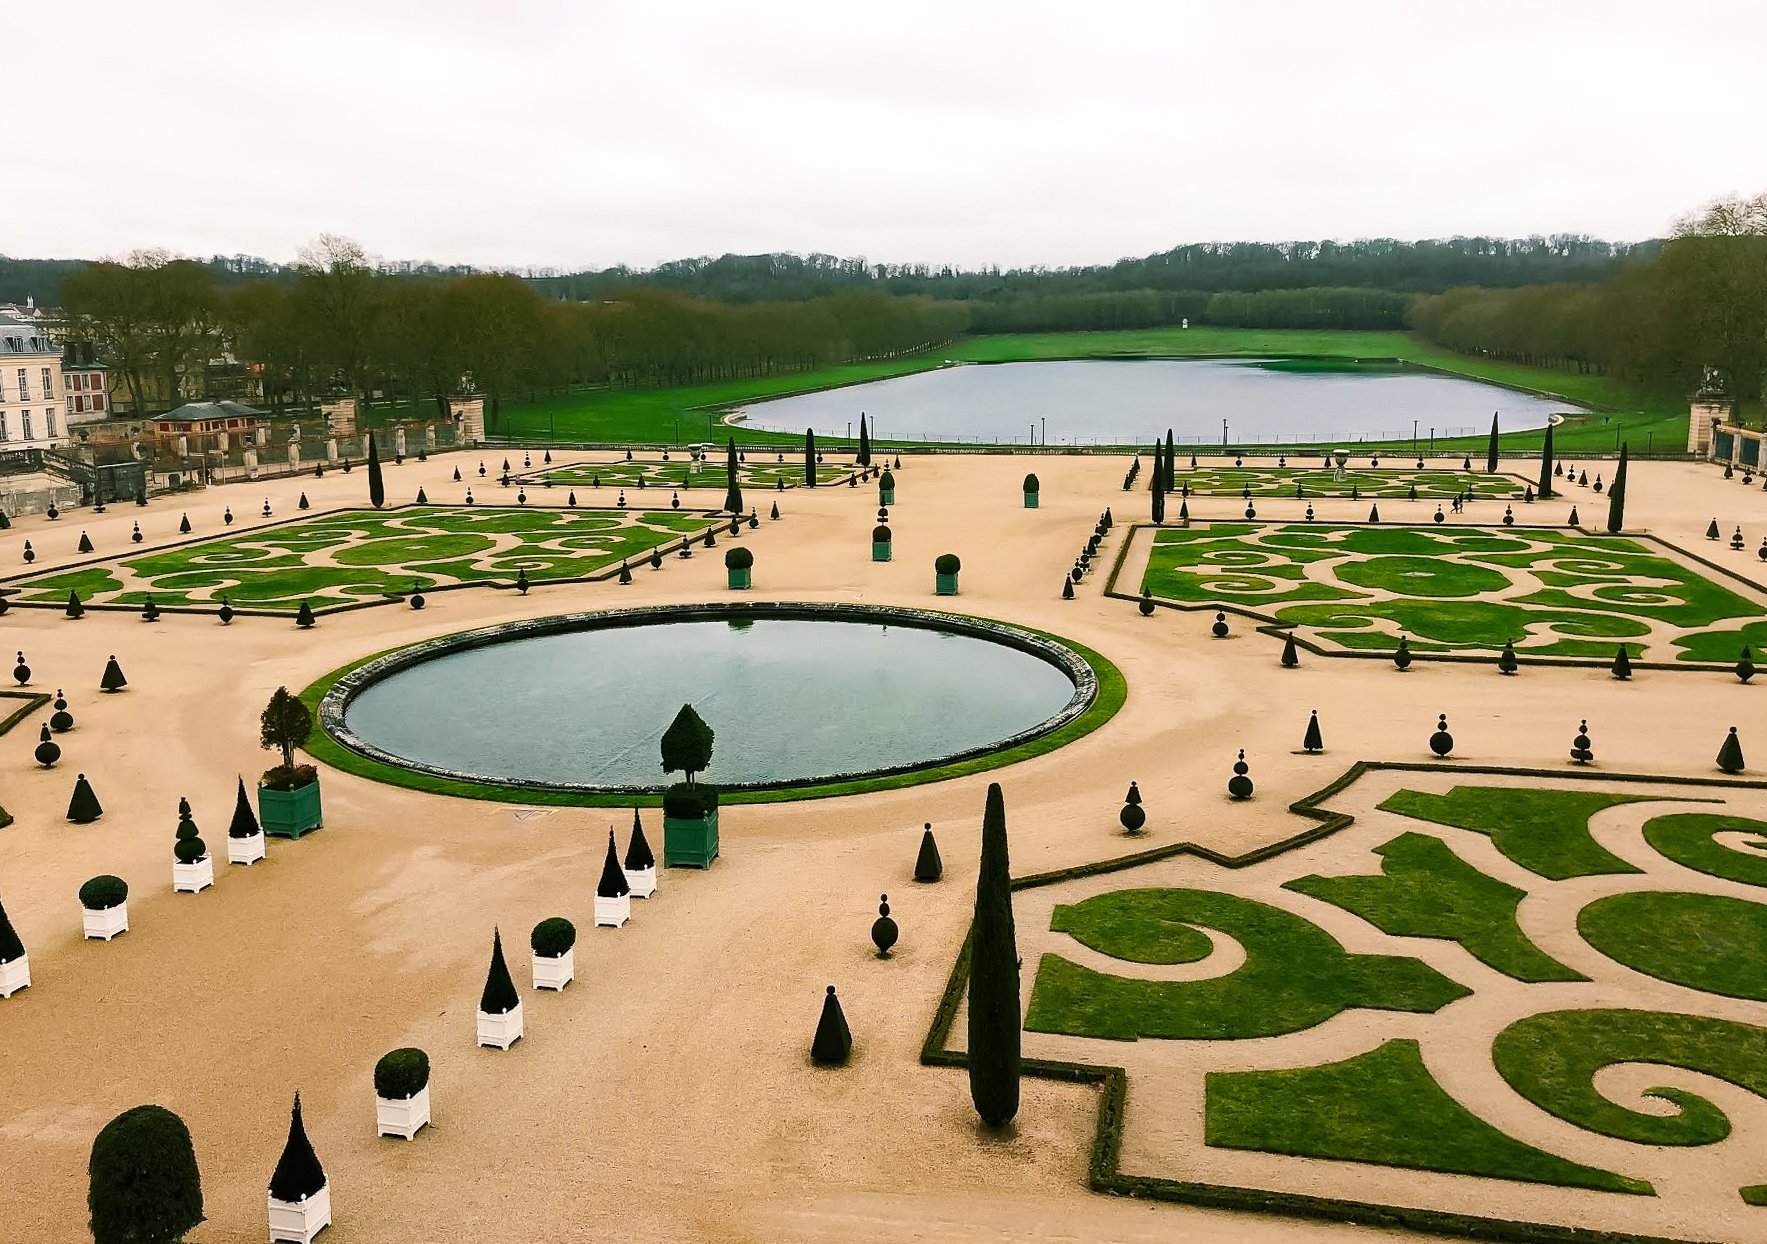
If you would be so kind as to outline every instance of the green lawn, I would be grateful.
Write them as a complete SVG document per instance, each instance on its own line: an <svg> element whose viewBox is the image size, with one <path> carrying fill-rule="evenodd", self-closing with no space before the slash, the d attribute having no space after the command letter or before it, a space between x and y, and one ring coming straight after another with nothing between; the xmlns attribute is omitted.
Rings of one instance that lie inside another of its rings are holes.
<svg viewBox="0 0 1767 1244"><path fill-rule="evenodd" d="M593 389L522 404L506 402L495 434L534 439L588 440L613 444L721 442L733 433L740 443L777 443L776 435L720 425L712 408L932 370L947 360L987 362L1106 357L1262 356L1296 355L1335 358L1396 358L1461 375L1560 396L1574 403L1614 412L1567 420L1555 434L1555 448L1568 454L1613 452L1618 431L1637 449L1681 450L1686 444L1687 412L1682 404L1647 401L1605 378L1458 355L1404 333L1168 327L1117 332L992 335L967 339L922 355L820 369L815 371L677 387L642 389ZM1437 441L1437 449L1483 455L1484 438ZM1538 449L1543 433L1536 431L1506 435L1503 445L1515 449Z"/></svg>
<svg viewBox="0 0 1767 1244"><path fill-rule="evenodd" d="M1654 818L1644 825L1643 833L1646 840L1659 854L1695 871L1745 884L1767 887L1767 822L1740 816L1703 813L1683 813ZM1722 832L1742 833L1750 836L1745 842L1755 853L1733 850L1717 841L1715 836Z"/></svg>
<svg viewBox="0 0 1767 1244"><path fill-rule="evenodd" d="M1441 1088L1425 1066L1416 1040L1392 1040L1364 1054L1322 1066L1250 1072L1215 1072L1206 1077L1205 1142L1212 1146L1648 1195L1652 1185L1566 1160L1514 1139L1473 1114Z"/></svg>
<svg viewBox="0 0 1767 1244"><path fill-rule="evenodd" d="M1590 817L1608 808L1651 798L1592 791L1496 787L1456 786L1444 795L1401 789L1378 805L1381 811L1488 835L1499 852L1516 864L1546 879L1558 881L1576 877L1636 873L1640 870L1597 843L1589 828Z"/></svg>
<svg viewBox="0 0 1767 1244"><path fill-rule="evenodd" d="M1767 940L1767 906L1724 896L1682 892L1643 891L1614 894L1592 901L1578 913L1577 928L1582 939L1608 957L1646 975L1705 992L1767 1002L1767 960L1760 953Z"/></svg>

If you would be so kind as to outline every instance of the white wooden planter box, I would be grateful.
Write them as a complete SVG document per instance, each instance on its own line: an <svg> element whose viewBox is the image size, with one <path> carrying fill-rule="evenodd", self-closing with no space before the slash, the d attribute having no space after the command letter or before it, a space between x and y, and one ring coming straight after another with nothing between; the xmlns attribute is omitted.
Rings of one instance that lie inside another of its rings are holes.
<svg viewBox="0 0 1767 1244"><path fill-rule="evenodd" d="M574 948L557 957L534 955L532 959L533 985L535 989L546 989L561 990L574 979Z"/></svg>
<svg viewBox="0 0 1767 1244"><path fill-rule="evenodd" d="M272 1242L295 1242L309 1244L332 1220L329 1179L326 1184L316 1193L301 1202L282 1201L272 1196L268 1198L269 1238Z"/></svg>
<svg viewBox="0 0 1767 1244"><path fill-rule="evenodd" d="M594 924L598 927L620 927L629 921L631 912L630 895L613 898L607 898L597 895L594 900Z"/></svg>
<svg viewBox="0 0 1767 1244"><path fill-rule="evenodd" d="M84 935L87 939L109 940L128 929L126 901L114 907L101 910L83 909Z"/></svg>
<svg viewBox="0 0 1767 1244"><path fill-rule="evenodd" d="M383 1137L396 1136L409 1140L424 1126L430 1122L430 1086L426 1084L424 1088L408 1099L388 1099L376 1096L376 1115L378 1134Z"/></svg>
<svg viewBox="0 0 1767 1244"><path fill-rule="evenodd" d="M629 898L647 899L655 893L657 888L657 871L654 863L650 868L636 870L630 869L622 869L631 891Z"/></svg>
<svg viewBox="0 0 1767 1244"><path fill-rule="evenodd" d="M248 865L264 858L266 854L264 833L260 832L246 838L234 838L229 836L227 840L229 864Z"/></svg>
<svg viewBox="0 0 1767 1244"><path fill-rule="evenodd" d="M196 893L214 884L213 857L207 856L201 860L188 864L173 862L173 879L174 891Z"/></svg>
<svg viewBox="0 0 1767 1244"><path fill-rule="evenodd" d="M6 963L0 964L0 998L8 998L14 993L29 986L31 982L27 954Z"/></svg>
<svg viewBox="0 0 1767 1244"><path fill-rule="evenodd" d="M477 1024L478 1042L480 1046L493 1046L505 1051L523 1035L523 1008L519 1003L514 1009L502 1015L493 1015L480 1010L477 1014Z"/></svg>

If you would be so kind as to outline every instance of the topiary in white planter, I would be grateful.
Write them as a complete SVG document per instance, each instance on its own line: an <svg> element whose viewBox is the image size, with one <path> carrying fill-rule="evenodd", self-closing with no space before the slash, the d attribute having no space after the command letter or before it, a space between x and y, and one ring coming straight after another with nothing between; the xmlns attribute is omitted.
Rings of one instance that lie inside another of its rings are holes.
<svg viewBox="0 0 1767 1244"><path fill-rule="evenodd" d="M31 984L27 953L2 905L0 905L0 998L7 998Z"/></svg>
<svg viewBox="0 0 1767 1244"><path fill-rule="evenodd" d="M255 814L243 783L243 778L239 776L234 814L228 830L228 858L230 864L249 865L265 857L265 835Z"/></svg>
<svg viewBox="0 0 1767 1244"><path fill-rule="evenodd" d="M396 1136L409 1140L424 1126L430 1122L429 1061L423 1049L401 1048L389 1052L378 1061L374 1073L377 1130L380 1137Z"/></svg>
<svg viewBox="0 0 1767 1244"><path fill-rule="evenodd" d="M298 1094L295 1098L288 1137L268 1187L269 1238L273 1243L308 1244L332 1221L329 1181L305 1133Z"/></svg>
<svg viewBox="0 0 1767 1244"><path fill-rule="evenodd" d="M198 893L214 884L213 858L206 856L202 859L190 864L175 862L172 867L173 875L173 887L175 892Z"/></svg>
<svg viewBox="0 0 1767 1244"><path fill-rule="evenodd" d="M214 884L213 862L193 820L188 800L180 798L178 809L179 818L175 834L173 874L174 891L195 893Z"/></svg>
<svg viewBox="0 0 1767 1244"><path fill-rule="evenodd" d="M79 897L83 910L84 938L109 940L128 929L126 901L128 890L127 884L120 878L110 875L100 875L90 879L80 888Z"/></svg>
<svg viewBox="0 0 1767 1244"><path fill-rule="evenodd" d="M576 930L572 922L562 917L552 917L538 923L532 931L530 941L533 954L532 971L534 989L561 990L574 979L574 945Z"/></svg>
<svg viewBox="0 0 1767 1244"><path fill-rule="evenodd" d="M610 828L606 855L594 902L595 926L620 928L631 918L631 888L621 867L614 840L614 831Z"/></svg>
<svg viewBox="0 0 1767 1244"><path fill-rule="evenodd" d="M523 1035L523 1016L521 1003L509 973L501 947L500 932L494 931L493 955L477 1013L477 1044L506 1050Z"/></svg>
<svg viewBox="0 0 1767 1244"><path fill-rule="evenodd" d="M622 867L633 898L647 899L655 893L657 888L657 874L656 861L643 830L639 812L635 807L631 837Z"/></svg>

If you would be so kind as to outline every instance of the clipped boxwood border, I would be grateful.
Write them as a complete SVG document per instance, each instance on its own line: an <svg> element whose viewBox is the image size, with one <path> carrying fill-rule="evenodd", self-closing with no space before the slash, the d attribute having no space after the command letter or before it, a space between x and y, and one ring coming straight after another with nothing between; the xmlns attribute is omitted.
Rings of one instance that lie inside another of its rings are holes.
<svg viewBox="0 0 1767 1244"><path fill-rule="evenodd" d="M536 634L659 621L741 618L823 618L886 621L960 633L1006 643L1061 666L1076 682L1075 694L1061 713L1039 725L992 746L908 767L790 784L721 787L720 804L764 803L845 796L900 788L971 775L1036 757L1084 737L1110 720L1127 700L1127 682L1119 669L1101 653L1066 638L1026 626L971 616L908 607L784 602L735 602L655 606L562 615L485 627L376 653L326 674L300 693L319 726L304 749L313 759L358 776L435 794L547 806L660 806L662 788L582 787L499 781L437 771L381 758L377 750L357 741L341 723L348 699L374 678L446 651Z"/></svg>
<svg viewBox="0 0 1767 1244"><path fill-rule="evenodd" d="M1023 1074L1059 1082L1098 1085L1101 1089L1094 1139L1088 1162L1088 1180L1091 1191L1216 1208L1278 1214L1524 1244L1693 1244L1681 1239L1496 1218L1455 1212L1123 1173L1119 1166L1129 1076L1125 1067L1064 1060L1025 1058L1020 1065ZM1188 841L1100 861L1016 878L1010 883L1014 892L1107 874L1182 855L1192 855L1224 868L1241 869L1330 836L1354 823L1353 815L1324 805L1369 772L1410 772L1459 776L1469 774L1767 791L1767 780L1747 780L1415 762L1356 761L1331 783L1289 805L1288 811L1315 823L1289 837L1234 857ZM921 1048L920 1063L925 1066L968 1067L967 1053L946 1048L965 993L973 945L973 925L966 932Z"/></svg>
<svg viewBox="0 0 1767 1244"><path fill-rule="evenodd" d="M1227 612L1256 623L1256 632L1279 639L1293 638L1299 648L1313 655L1336 659L1391 662L1392 650L1345 649L1336 645L1323 645L1265 613L1229 602L1182 603L1154 596L1145 598L1158 608L1184 612ZM1140 531L1181 530L1220 523L1269 527L1304 525L1297 521L1218 519L1193 519L1157 525L1133 521L1103 590L1106 598L1141 604L1143 596L1118 590L1118 580ZM1617 537L1654 543L1678 554L1711 573L1733 582L1754 593L1762 592L1758 584L1683 547L1649 533L1621 531ZM1732 673L1734 663L1682 661L1640 661L1630 663L1633 670ZM1516 654L1521 666L1599 669L1609 666L1610 658L1541 657ZM1414 661L1484 665L1495 664L1496 654L1413 651ZM1436 533L1455 529L1420 523L1342 521L1324 526L1419 530ZM1506 531L1566 531L1565 526L1517 524L1512 527L1481 525L1482 529L1499 533ZM1594 538L1608 538L1610 534L1579 527L1574 530Z"/></svg>

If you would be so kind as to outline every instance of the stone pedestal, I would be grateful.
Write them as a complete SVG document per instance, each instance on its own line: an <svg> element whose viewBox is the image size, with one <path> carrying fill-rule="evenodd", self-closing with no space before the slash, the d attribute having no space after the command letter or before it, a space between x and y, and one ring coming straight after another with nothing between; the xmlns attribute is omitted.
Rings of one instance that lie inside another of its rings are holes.
<svg viewBox="0 0 1767 1244"><path fill-rule="evenodd" d="M1733 404L1728 398L1707 394L1696 394L1690 403L1690 417L1687 450L1703 459L1710 456L1713 446L1713 432L1715 425L1729 422Z"/></svg>
<svg viewBox="0 0 1767 1244"><path fill-rule="evenodd" d="M327 440L326 445L326 450L328 461L334 464L339 461L338 443L336 438L332 437Z"/></svg>
<svg viewBox="0 0 1767 1244"><path fill-rule="evenodd" d="M437 438L435 425L433 423L425 424L425 439L427 450L434 450L437 446Z"/></svg>
<svg viewBox="0 0 1767 1244"><path fill-rule="evenodd" d="M402 424L394 429L394 452L396 457L403 457L406 452L407 443L406 430Z"/></svg>
<svg viewBox="0 0 1767 1244"><path fill-rule="evenodd" d="M449 403L450 414L454 421L457 433L457 444L463 446L477 445L485 436L484 403L483 398L450 398Z"/></svg>
<svg viewBox="0 0 1767 1244"><path fill-rule="evenodd" d="M299 471L301 463L300 443L292 441L287 445L287 456L291 471Z"/></svg>
<svg viewBox="0 0 1767 1244"><path fill-rule="evenodd" d="M353 396L322 403L321 410L327 422L327 430L332 437L352 436L357 431L358 401Z"/></svg>
<svg viewBox="0 0 1767 1244"><path fill-rule="evenodd" d="M249 478L256 479L258 470L258 455L255 447L247 447L243 452L243 463Z"/></svg>

